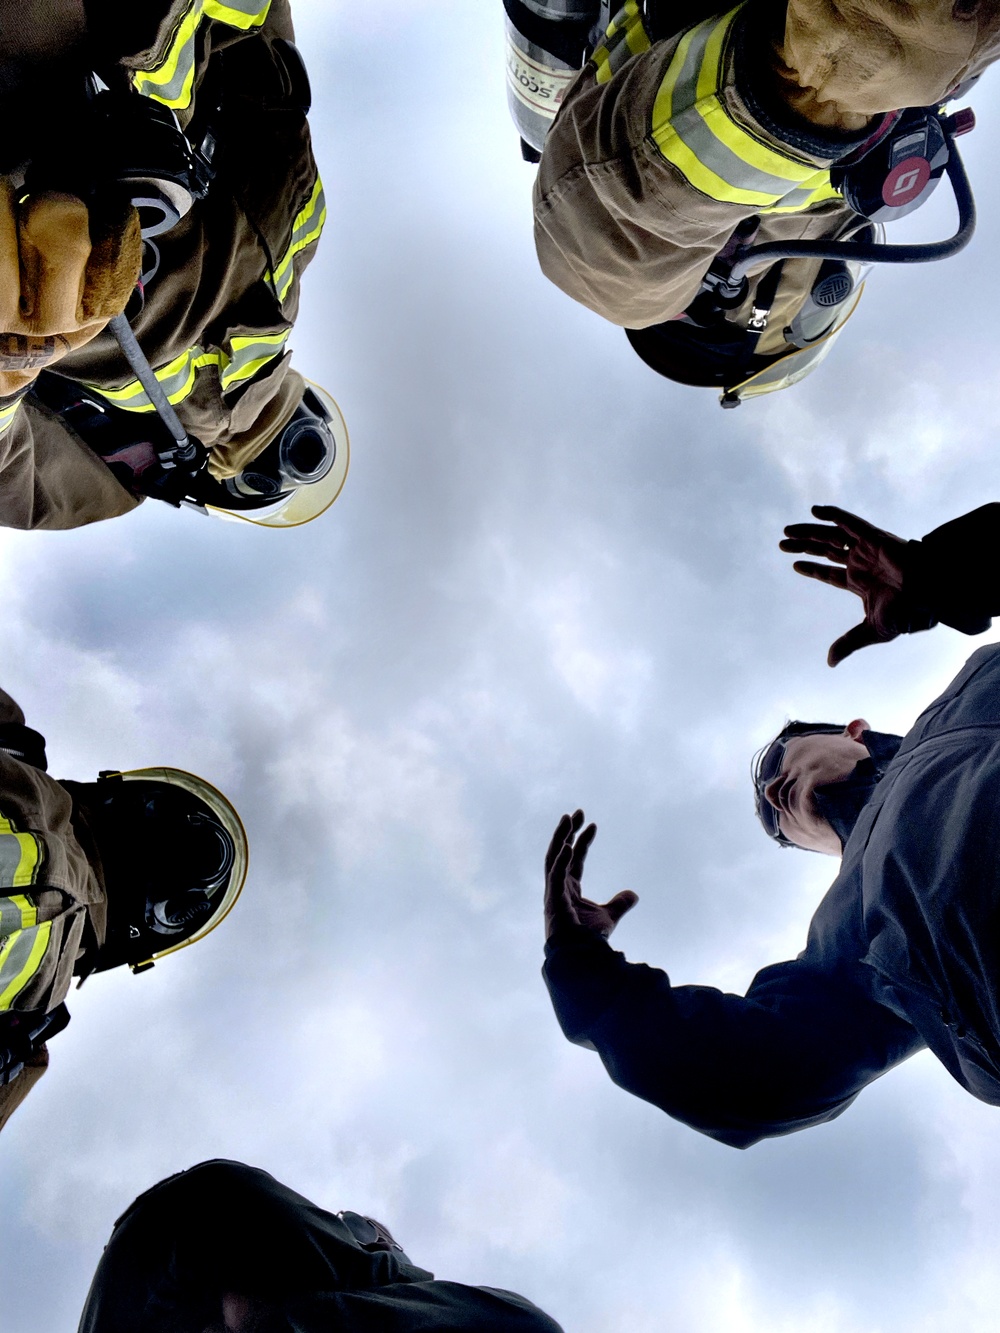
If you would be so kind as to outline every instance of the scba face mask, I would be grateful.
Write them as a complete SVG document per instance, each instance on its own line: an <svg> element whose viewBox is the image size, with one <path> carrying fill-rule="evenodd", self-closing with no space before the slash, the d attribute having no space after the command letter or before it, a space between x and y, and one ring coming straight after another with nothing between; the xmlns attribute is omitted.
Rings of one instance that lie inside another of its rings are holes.
<svg viewBox="0 0 1000 1333"><path fill-rule="evenodd" d="M270 445L237 476L224 482L225 487L234 496L272 501L279 496L304 485L315 484L328 475L336 461L337 445L329 423L329 416L315 392L307 386L302 400L290 420Z"/></svg>
<svg viewBox="0 0 1000 1333"><path fill-rule="evenodd" d="M203 508L219 516L239 519L270 527L298 526L320 515L337 499L344 484L349 466L349 439L345 421L335 400L321 387L308 381L300 404L274 440L235 477L213 485L213 493L205 498Z"/></svg>

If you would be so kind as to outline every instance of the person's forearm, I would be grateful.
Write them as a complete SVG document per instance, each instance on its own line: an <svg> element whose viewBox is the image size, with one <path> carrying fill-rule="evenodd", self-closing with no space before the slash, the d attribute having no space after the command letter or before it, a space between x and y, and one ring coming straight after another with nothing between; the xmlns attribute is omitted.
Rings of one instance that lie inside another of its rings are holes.
<svg viewBox="0 0 1000 1333"><path fill-rule="evenodd" d="M903 590L909 600L928 609L936 620L967 634L978 634L988 629L993 616L1000 613L1000 503L990 503L938 527L921 540L908 543L905 554Z"/></svg>
<svg viewBox="0 0 1000 1333"><path fill-rule="evenodd" d="M707 986L673 986L663 970L629 962L605 943L582 934L550 945L544 974L562 1030L573 1042L596 1049L615 1083L695 1129L729 1146L745 1148L763 1139L826 1122L840 1114L866 1084L921 1044L911 1029L858 988L797 961L775 965L758 974L746 996L725 993Z"/></svg>

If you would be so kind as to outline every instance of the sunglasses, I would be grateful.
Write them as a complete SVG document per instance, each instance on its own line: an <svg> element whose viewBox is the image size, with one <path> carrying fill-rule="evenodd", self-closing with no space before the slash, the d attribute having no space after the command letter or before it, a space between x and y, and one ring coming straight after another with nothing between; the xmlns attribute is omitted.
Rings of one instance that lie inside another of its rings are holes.
<svg viewBox="0 0 1000 1333"><path fill-rule="evenodd" d="M765 792L767 785L780 775L784 758L786 739L774 740L763 754L756 768L754 777L756 796L756 813L768 836L780 842L788 842L781 830L779 823L779 811L766 799Z"/></svg>

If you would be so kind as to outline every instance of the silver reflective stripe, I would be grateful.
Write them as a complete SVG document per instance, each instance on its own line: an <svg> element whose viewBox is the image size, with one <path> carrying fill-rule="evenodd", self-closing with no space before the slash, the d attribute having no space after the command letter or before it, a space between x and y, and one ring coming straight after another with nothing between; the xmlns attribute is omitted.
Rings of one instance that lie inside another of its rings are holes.
<svg viewBox="0 0 1000 1333"><path fill-rule="evenodd" d="M661 82L653 107L650 133L661 154L685 177L689 184L709 198L765 212L797 212L825 199L839 197L830 183L829 170L780 146L768 144L730 111L724 99L729 46L734 24L744 4L727 14L709 19L686 32L681 38Z"/></svg>
<svg viewBox="0 0 1000 1333"><path fill-rule="evenodd" d="M0 943L0 1010L8 1009L36 972L44 954L51 931L51 922L46 922L41 925L17 932Z"/></svg>
<svg viewBox="0 0 1000 1333"><path fill-rule="evenodd" d="M2 833L0 837L0 884L4 887L14 887L17 872L21 864L23 852L22 847L16 835L9 833ZM22 923L19 918L16 926L20 927Z"/></svg>
<svg viewBox="0 0 1000 1333"><path fill-rule="evenodd" d="M600 85L606 82L634 56L649 50L651 44L642 22L642 13L636 0L627 0L625 6L617 12L608 27L604 44L596 49L591 57L591 62L595 67L596 80Z"/></svg>
<svg viewBox="0 0 1000 1333"><path fill-rule="evenodd" d="M2 436L12 424L19 408L21 400L19 399L13 403L0 408L0 436Z"/></svg>
<svg viewBox="0 0 1000 1333"><path fill-rule="evenodd" d="M294 219L292 235L288 246L273 274L267 275L279 300L283 302L288 293L294 278L293 262L296 255L320 238L327 216L325 194L321 179L317 177L309 197Z"/></svg>
<svg viewBox="0 0 1000 1333"><path fill-rule="evenodd" d="M133 83L137 91L177 110L187 109L192 99L197 37L202 20L214 20L242 30L261 25L266 18L272 0L232 0L228 4L218 0L191 0L167 52L159 67L152 71L140 71L133 75Z"/></svg>
<svg viewBox="0 0 1000 1333"><path fill-rule="evenodd" d="M261 336L233 337L231 341L233 354L229 362L221 367L220 379L223 391L227 391L237 384L250 379L261 369L281 353L290 335L290 329L273 335Z"/></svg>
<svg viewBox="0 0 1000 1333"><path fill-rule="evenodd" d="M35 910L31 900L23 897L19 900L0 896L0 937L8 936L34 923Z"/></svg>
<svg viewBox="0 0 1000 1333"><path fill-rule="evenodd" d="M208 351L196 345L153 372L170 403L176 405L187 399L196 387L199 372L208 367L215 367L223 392L253 377L265 365L280 355L290 335L290 329L258 335L234 336L230 341L231 353L223 349ZM155 409L141 383L134 380L119 389L109 389L89 383L86 387L118 407L128 411L151 412Z"/></svg>
<svg viewBox="0 0 1000 1333"><path fill-rule="evenodd" d="M790 208L805 206L816 187L789 189L794 183L787 178L773 175L741 158L710 129L697 109L697 86L708 42L714 30L714 23L708 22L692 42L674 88L674 111L671 121L674 130L701 162L710 163L713 171L737 188L773 195Z"/></svg>

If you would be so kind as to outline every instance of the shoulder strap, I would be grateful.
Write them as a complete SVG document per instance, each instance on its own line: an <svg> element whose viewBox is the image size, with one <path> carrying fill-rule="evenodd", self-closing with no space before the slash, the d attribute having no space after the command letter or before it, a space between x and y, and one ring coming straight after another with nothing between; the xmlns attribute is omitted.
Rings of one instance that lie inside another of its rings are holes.
<svg viewBox="0 0 1000 1333"><path fill-rule="evenodd" d="M726 402L733 387L746 379L760 339L766 329L782 275L783 261L777 261L763 276L757 285L742 351L728 379L722 401L724 406L733 405Z"/></svg>

